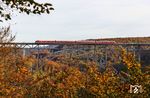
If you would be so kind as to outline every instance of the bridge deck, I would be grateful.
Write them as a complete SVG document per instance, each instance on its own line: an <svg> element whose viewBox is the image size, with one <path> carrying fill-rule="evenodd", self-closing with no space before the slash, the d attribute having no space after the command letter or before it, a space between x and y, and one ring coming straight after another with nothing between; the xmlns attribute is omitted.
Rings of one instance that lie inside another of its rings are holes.
<svg viewBox="0 0 150 98"><path fill-rule="evenodd" d="M116 46L120 45L125 46L131 46L129 45L134 46L150 46L150 43L107 43L109 44L101 43L97 44L99 43L32 43L28 42L30 43L25 42L19 43L21 42L14 42L12 43L0 43L0 45L112 45Z"/></svg>

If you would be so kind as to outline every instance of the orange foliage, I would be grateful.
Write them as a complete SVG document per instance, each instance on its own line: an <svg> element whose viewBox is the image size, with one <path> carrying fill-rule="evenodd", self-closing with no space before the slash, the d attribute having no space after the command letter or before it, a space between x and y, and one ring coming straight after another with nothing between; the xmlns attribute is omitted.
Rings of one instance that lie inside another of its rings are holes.
<svg viewBox="0 0 150 98"><path fill-rule="evenodd" d="M81 60L75 59L71 59L68 64L68 59L63 59L63 63L46 60L44 62L44 69L35 70L35 71L31 70L33 65L36 60L34 58L30 57L26 57L24 58L18 55L15 59L15 56L11 54L7 55L5 55L5 60L7 61L3 62L4 58L0 60L0 92L0 96L5 97L20 98L24 97L43 98L41 97L48 98L106 98L110 97L114 98L123 97L129 98L136 97L146 97L148 96L150 91L149 86L150 80L149 82L150 75L142 73L141 69L141 65L136 61L134 56L132 53L128 53L123 48L122 53L122 62L126 67L127 65L128 69L127 73L123 72L121 72L118 74L115 72L112 66L112 63L108 63L106 69L102 74L99 70L99 64L98 66L95 62L89 61L85 62ZM130 94L129 92L129 88L130 84L138 84L143 86L144 90L145 91L141 94ZM17 60L17 64L16 62L12 60L16 60ZM125 74L126 78L124 80L124 76ZM73 65L78 65L76 66Z"/></svg>

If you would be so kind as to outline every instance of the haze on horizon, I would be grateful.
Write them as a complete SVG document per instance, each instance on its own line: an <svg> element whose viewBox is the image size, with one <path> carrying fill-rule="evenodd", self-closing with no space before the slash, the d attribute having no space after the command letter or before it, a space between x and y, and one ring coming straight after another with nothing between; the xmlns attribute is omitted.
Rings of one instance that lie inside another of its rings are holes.
<svg viewBox="0 0 150 98"><path fill-rule="evenodd" d="M95 0L91 2L91 0L42 0L43 2L46 1L52 3L55 10L50 13L52 14L46 15L48 14L40 15L35 15L17 14L13 16L11 21L10 22L12 32L16 34L16 41L27 42L33 42L36 40L75 40L103 38L125 37L137 37L150 36L150 2L149 0Z"/></svg>

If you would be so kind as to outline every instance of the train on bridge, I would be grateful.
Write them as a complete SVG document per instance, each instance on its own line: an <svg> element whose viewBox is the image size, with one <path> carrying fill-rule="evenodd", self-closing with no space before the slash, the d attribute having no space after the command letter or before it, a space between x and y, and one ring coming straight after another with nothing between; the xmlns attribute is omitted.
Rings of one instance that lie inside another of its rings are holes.
<svg viewBox="0 0 150 98"><path fill-rule="evenodd" d="M35 43L44 44L73 44L86 45L100 45L104 44L107 45L116 44L116 42L114 41L90 41L86 40L76 41L59 41L53 40L55 41L51 40L38 40L36 41L35 42Z"/></svg>

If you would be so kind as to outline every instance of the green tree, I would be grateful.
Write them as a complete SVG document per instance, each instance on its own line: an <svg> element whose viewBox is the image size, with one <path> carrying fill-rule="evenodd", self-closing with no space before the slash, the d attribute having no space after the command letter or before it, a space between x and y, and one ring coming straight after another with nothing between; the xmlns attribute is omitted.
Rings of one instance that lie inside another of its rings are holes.
<svg viewBox="0 0 150 98"><path fill-rule="evenodd" d="M1 17L0 21L4 20L2 19L9 20L11 19L11 12L12 14L13 10L16 10L20 12L21 13L32 14L30 13L35 14L40 14L45 13L49 14L51 10L55 10L54 9L52 6L52 4L48 3L38 3L37 1L33 0L0 0L0 17Z"/></svg>

